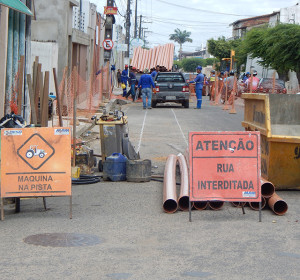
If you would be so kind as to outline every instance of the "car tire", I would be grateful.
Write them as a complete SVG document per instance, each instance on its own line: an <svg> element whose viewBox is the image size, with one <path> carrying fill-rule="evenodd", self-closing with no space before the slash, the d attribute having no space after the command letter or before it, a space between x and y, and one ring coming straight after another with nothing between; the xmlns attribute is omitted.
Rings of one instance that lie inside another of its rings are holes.
<svg viewBox="0 0 300 280"><path fill-rule="evenodd" d="M156 108L157 102L156 101L152 101L151 103L151 107L154 108Z"/></svg>
<svg viewBox="0 0 300 280"><path fill-rule="evenodd" d="M189 100L185 100L182 104L184 107L185 108L189 108Z"/></svg>

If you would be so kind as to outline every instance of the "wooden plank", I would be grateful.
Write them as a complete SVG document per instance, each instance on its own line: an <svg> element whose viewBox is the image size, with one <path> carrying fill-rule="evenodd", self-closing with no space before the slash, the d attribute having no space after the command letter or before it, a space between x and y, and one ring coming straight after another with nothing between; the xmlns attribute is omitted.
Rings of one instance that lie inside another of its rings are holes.
<svg viewBox="0 0 300 280"><path fill-rule="evenodd" d="M54 67L53 70L53 74L55 86L56 94L57 105L58 111L59 122L59 126L63 126L62 116L61 107L61 102L59 90L57 79L56 73L56 69Z"/></svg>
<svg viewBox="0 0 300 280"><path fill-rule="evenodd" d="M62 114L63 114L64 104L64 100L66 93L65 95L66 89L66 83L68 71L68 67L66 66L64 69L62 81L62 91L60 99L61 102L60 102L62 110Z"/></svg>
<svg viewBox="0 0 300 280"><path fill-rule="evenodd" d="M43 87L43 79L41 71L41 64L38 64L37 67L35 82L35 88L33 92L34 92L34 104L36 108L37 118L37 124L40 124L40 110L39 106L40 98L40 92L42 91ZM34 83L33 86L34 88Z"/></svg>
<svg viewBox="0 0 300 280"><path fill-rule="evenodd" d="M23 91L24 73L24 56L21 56L20 59L19 67L18 86L17 107L18 105L18 114L21 115L22 111L22 103Z"/></svg>
<svg viewBox="0 0 300 280"><path fill-rule="evenodd" d="M73 157L72 166L75 167L76 163L76 118L77 100L76 100L77 98L78 84L77 84L79 79L78 78L78 69L75 65L73 72L72 73L74 76L73 89Z"/></svg>
<svg viewBox="0 0 300 280"><path fill-rule="evenodd" d="M33 93L35 93L36 89L37 77L38 65L39 57L37 56L36 55L35 60L33 64L33 74L32 79L33 79L32 83L33 87Z"/></svg>
<svg viewBox="0 0 300 280"><path fill-rule="evenodd" d="M30 102L31 112L31 123L33 124L37 124L37 114L35 105L34 101L35 102L33 89L31 79L31 74L27 74L27 81L29 93Z"/></svg>
<svg viewBox="0 0 300 280"><path fill-rule="evenodd" d="M41 112L41 126L44 127L48 127L48 116L49 116L48 112L48 108L49 90L49 71L45 71L44 85L42 95L40 96L43 96L42 100L40 104Z"/></svg>

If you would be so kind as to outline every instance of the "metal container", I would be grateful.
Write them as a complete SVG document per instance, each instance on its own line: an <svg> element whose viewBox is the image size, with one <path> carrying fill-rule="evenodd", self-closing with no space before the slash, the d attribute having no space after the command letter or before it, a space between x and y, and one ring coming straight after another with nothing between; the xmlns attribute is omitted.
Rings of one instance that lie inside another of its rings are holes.
<svg viewBox="0 0 300 280"><path fill-rule="evenodd" d="M132 182L149 182L151 179L151 161L147 159L145 160L128 160L126 164L126 173L127 181Z"/></svg>
<svg viewBox="0 0 300 280"><path fill-rule="evenodd" d="M245 101L245 109L243 125L247 131L260 131L261 135L261 174L263 178L273 183L276 189L300 189L300 99L300 95L286 94L243 94L242 97Z"/></svg>
<svg viewBox="0 0 300 280"><path fill-rule="evenodd" d="M128 134L127 127L127 117L121 117L121 119L120 120L110 121L104 121L100 119L96 121L96 124L99 125L100 129L101 150L102 158L103 163L105 159L109 156L114 153L121 153L123 152L122 145L122 140L124 136Z"/></svg>
<svg viewBox="0 0 300 280"><path fill-rule="evenodd" d="M127 158L121 154L119 153L113 153L111 156L107 157L103 164L103 180L120 181L125 181L126 179L126 166Z"/></svg>

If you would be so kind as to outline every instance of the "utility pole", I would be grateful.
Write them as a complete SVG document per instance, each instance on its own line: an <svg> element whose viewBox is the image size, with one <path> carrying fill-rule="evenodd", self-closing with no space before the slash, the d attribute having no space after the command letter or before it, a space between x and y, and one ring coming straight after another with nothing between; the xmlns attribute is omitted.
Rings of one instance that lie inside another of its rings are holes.
<svg viewBox="0 0 300 280"><path fill-rule="evenodd" d="M113 31L113 25L115 22L115 20L114 15L108 15L107 13L105 23L105 30L104 39L111 39L112 41ZM104 61L105 63L110 61L111 54L111 50L104 50ZM107 6L109 7L113 7L114 5L114 0L107 0Z"/></svg>
<svg viewBox="0 0 300 280"><path fill-rule="evenodd" d="M137 38L137 25L138 27L137 20L137 0L136 0L135 7L135 23L134 34L134 38Z"/></svg>
<svg viewBox="0 0 300 280"><path fill-rule="evenodd" d="M130 0L127 0L127 4L126 19L126 31L125 40L125 44L127 44L127 52L125 53L125 57L129 58L130 46L130 24L131 26L130 20L130 16L131 12L130 7Z"/></svg>
<svg viewBox="0 0 300 280"><path fill-rule="evenodd" d="M142 15L140 15L140 19L139 32L139 37L141 40L142 32L142 26L141 28L142 22Z"/></svg>

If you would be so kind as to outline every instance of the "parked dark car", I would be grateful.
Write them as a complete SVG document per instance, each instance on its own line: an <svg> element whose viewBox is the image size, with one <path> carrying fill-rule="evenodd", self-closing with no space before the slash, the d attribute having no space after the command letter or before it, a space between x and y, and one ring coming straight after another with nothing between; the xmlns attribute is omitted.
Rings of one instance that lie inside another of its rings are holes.
<svg viewBox="0 0 300 280"><path fill-rule="evenodd" d="M259 83L257 92L262 93L272 93L273 91L273 79L271 78L262 78ZM287 90L286 90L284 81L279 79L276 79L275 82L275 89L274 93L285 94L287 93Z"/></svg>
<svg viewBox="0 0 300 280"><path fill-rule="evenodd" d="M189 108L189 98L190 96L189 87L183 74L179 72L159 72L156 76L154 81L156 86L156 93L153 93L152 98L152 107L156 107L157 103L163 103L170 102L181 103L185 108Z"/></svg>

